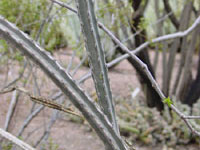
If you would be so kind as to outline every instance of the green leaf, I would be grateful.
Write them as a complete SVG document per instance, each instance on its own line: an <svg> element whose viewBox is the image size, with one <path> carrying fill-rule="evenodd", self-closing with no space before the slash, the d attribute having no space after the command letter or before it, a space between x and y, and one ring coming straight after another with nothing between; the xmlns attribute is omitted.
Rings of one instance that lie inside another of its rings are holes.
<svg viewBox="0 0 200 150"><path fill-rule="evenodd" d="M15 59L20 62L23 61L24 57L23 59L23 55L22 57L21 55L17 53L14 58Z"/></svg>
<svg viewBox="0 0 200 150"><path fill-rule="evenodd" d="M166 97L168 98L165 98L163 102L166 103L170 108L172 103L173 105L172 99L171 101L170 97Z"/></svg>

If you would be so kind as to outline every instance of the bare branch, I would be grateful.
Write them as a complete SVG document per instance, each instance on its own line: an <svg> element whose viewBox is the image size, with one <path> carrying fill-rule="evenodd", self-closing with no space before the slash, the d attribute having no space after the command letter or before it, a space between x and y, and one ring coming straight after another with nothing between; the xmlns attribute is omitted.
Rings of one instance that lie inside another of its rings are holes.
<svg viewBox="0 0 200 150"><path fill-rule="evenodd" d="M50 16L49 18L50 12L52 11L53 7L53 3L54 5L53 1L50 5L49 9L48 10L46 18L45 18L41 24L35 39L37 42L39 39L40 35L42 32L44 28L45 23L49 20Z"/></svg>
<svg viewBox="0 0 200 150"><path fill-rule="evenodd" d="M0 135L7 139L18 146L25 150L37 150L35 149L26 143L16 137L9 133L0 128Z"/></svg>
<svg viewBox="0 0 200 150"><path fill-rule="evenodd" d="M73 8L69 6L65 3L57 0L49 0L52 1L54 3L55 3L63 7L68 9L77 14L77 10L76 10Z"/></svg>
<svg viewBox="0 0 200 150"><path fill-rule="evenodd" d="M2 88L3 89L7 88L14 84L22 78L27 67L27 63L29 62L25 61L24 64L23 69L22 67L22 72L19 73L18 77L14 79L14 80L9 83Z"/></svg>
<svg viewBox="0 0 200 150"><path fill-rule="evenodd" d="M19 98L17 98L19 94L18 93L17 91L14 91L12 95L11 101L9 107L6 117L5 123L4 126L4 130L7 131L8 131L9 125L11 121L11 119L13 115L17 102L17 99Z"/></svg>
<svg viewBox="0 0 200 150"><path fill-rule="evenodd" d="M166 35L161 36L151 40L152 41L148 41L142 44L138 47L130 52L132 54L136 54L142 50L147 47L152 43L156 43L164 41L169 40L186 36L192 32L200 23L200 16L199 16L192 25L192 26L187 29L187 30L174 33ZM127 54L125 54L121 56L108 63L107 62L107 67L109 68L122 61L125 59L126 59L131 55ZM90 79L91 73L87 73L86 75L81 78L78 82L81 83L88 79L89 77ZM120 42L119 41L117 38L114 39L118 41L119 42L115 42L122 46L121 48L127 51L128 50L130 51L127 47ZM109 31L111 33L103 24L99 23L99 26L106 31ZM112 38L114 36L113 34Z"/></svg>
<svg viewBox="0 0 200 150"><path fill-rule="evenodd" d="M200 119L200 116L184 116L185 119Z"/></svg>
<svg viewBox="0 0 200 150"><path fill-rule="evenodd" d="M178 29L179 25L179 23L175 15L174 14L173 12L172 15L169 17L176 29ZM169 4L169 0L163 0L165 8L165 9L167 13L172 12L172 10Z"/></svg>
<svg viewBox="0 0 200 150"><path fill-rule="evenodd" d="M107 29L103 26L105 25L100 24L101 26L104 30L112 39L113 40L126 52L134 59L143 70L144 72L147 76L151 82L152 86L156 91L159 95L163 101L167 98L166 97L161 90L158 85L154 78L150 72L146 64L145 64L134 54L124 45ZM173 105L171 105L172 110L176 112L183 120L192 132L199 136L200 136L200 132L196 131L192 126L189 121L185 118L185 115L181 112ZM195 27L200 24L200 17L198 17L194 24L187 30L182 33L178 34L180 37L180 34L185 36L186 35L190 33L193 29L197 29ZM155 39L154 41L156 41Z"/></svg>
<svg viewBox="0 0 200 150"><path fill-rule="evenodd" d="M164 41L173 39L178 38L180 38L186 36L192 32L200 23L200 16L199 16L192 25L192 26L187 29L187 30L174 33L165 35L155 38L150 41L148 41L142 44L138 47L136 49L132 50L131 51L132 54L135 54L139 52L150 45L152 43L156 43ZM107 64L108 66L109 67L110 67L116 64L129 57L129 54L125 54L119 57Z"/></svg>

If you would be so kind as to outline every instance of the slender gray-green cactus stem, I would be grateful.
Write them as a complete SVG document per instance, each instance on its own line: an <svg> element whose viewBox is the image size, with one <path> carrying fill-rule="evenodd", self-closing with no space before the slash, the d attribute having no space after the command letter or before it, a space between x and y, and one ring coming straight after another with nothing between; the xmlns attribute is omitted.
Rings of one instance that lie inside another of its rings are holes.
<svg viewBox="0 0 200 150"><path fill-rule="evenodd" d="M49 53L43 49L36 43L14 25L9 22L0 16L0 36L5 40L13 45L17 48L39 66L63 92L64 94L68 96L71 102L79 109L90 124L94 129L100 138L107 147L111 150L127 150L127 148L120 136L114 131L110 123L107 118L99 108L92 101L80 88L65 71L58 63L57 61L53 59Z"/></svg>
<svg viewBox="0 0 200 150"><path fill-rule="evenodd" d="M98 98L101 108L108 118L112 125L115 131L119 134L119 131L116 119L115 110L112 98L107 71L103 49L101 43L97 25L97 21L95 16L94 9L93 1L91 0L76 0L78 9L78 15L80 19L82 30L84 34L86 46L89 58L90 66L92 70L92 75L95 85L97 93Z"/></svg>

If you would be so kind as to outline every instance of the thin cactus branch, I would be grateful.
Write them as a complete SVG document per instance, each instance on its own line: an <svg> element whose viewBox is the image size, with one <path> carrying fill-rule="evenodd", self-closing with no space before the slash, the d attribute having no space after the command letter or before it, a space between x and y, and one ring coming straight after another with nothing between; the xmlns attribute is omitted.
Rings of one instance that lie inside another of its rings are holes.
<svg viewBox="0 0 200 150"><path fill-rule="evenodd" d="M3 87L2 89L8 88L9 87L16 83L18 82L16 81L18 81L22 78L27 67L27 60L26 62L25 60L24 65L22 69L22 72L19 73L18 77L13 80Z"/></svg>
<svg viewBox="0 0 200 150"><path fill-rule="evenodd" d="M142 44L138 47L136 49L132 50L131 51L132 54L135 54L141 51L145 48L149 46L149 45L153 43L157 43L168 40L184 37L191 33L199 24L200 26L200 16L199 16L192 25L191 27L190 27L186 30L170 34L165 35L155 38L150 41L148 41ZM120 62L125 59L126 59L131 56L129 54L125 54L108 63L107 65L110 67Z"/></svg>
<svg viewBox="0 0 200 150"><path fill-rule="evenodd" d="M156 91L159 95L164 103L165 103L166 96L164 94L161 90L154 78L150 72L146 64L144 63L134 54L123 44L108 30L105 30L112 39L113 40L126 52L127 52L127 54L131 56L144 72L147 76L151 82L152 86ZM187 119L184 114L177 109L172 103L171 105L169 105L172 110L177 113L177 114L185 123L191 131L193 133L200 137L200 132L199 132L192 127L192 125ZM199 29L200 19L200 17L198 17L193 25L182 33L183 32L179 32L178 36L185 36L191 32L194 31L192 32L196 33L194 29Z"/></svg>
<svg viewBox="0 0 200 150"><path fill-rule="evenodd" d="M40 67L63 92L67 96L68 96L71 102L79 109L90 124L95 130L99 137L110 150L126 150L128 149L126 145L121 138L113 129L108 119L98 107L92 102L91 98L86 95L83 91L72 79L58 63L57 61L53 59L51 55L31 39L26 34L21 31L14 25L9 22L2 17L0 17L0 36L5 40L17 48L25 55L28 57Z"/></svg>
<svg viewBox="0 0 200 150"><path fill-rule="evenodd" d="M35 149L26 143L16 137L9 133L0 128L0 135L7 139L21 148L25 150L37 150Z"/></svg>
<svg viewBox="0 0 200 150"><path fill-rule="evenodd" d="M41 34L44 28L45 24L50 18L50 14L53 8L54 3L52 2L49 7L47 14L47 15L41 24L37 34L35 40L38 41Z"/></svg>
<svg viewBox="0 0 200 150"><path fill-rule="evenodd" d="M133 50L129 50L126 46L122 46L122 44L114 35L112 36L111 35L112 33L102 24L100 22L99 25L104 31L108 31L108 33L111 33L109 36L111 36L113 38L114 36L114 39L118 45L119 46L123 49L125 48L125 49L130 51L130 54L127 53L119 57L108 63L107 62L107 67L109 68L129 57L130 57L131 54L136 54L141 51L145 48L149 46L149 45L153 43L157 43L168 40L173 39L184 37L191 33L196 27L200 25L200 16L199 16L192 25L192 26L188 28L189 29L183 31L170 34L165 35L155 38L150 41L148 41L140 45L140 46ZM88 79L91 75L91 73L88 73L77 82L81 83Z"/></svg>
<svg viewBox="0 0 200 150"><path fill-rule="evenodd" d="M152 86L156 91L159 95L163 101L163 103L166 98L166 97L158 85L158 84L153 77L150 72L146 64L145 64L134 54L137 52L141 50L142 49L138 49L142 46L151 44L147 42L135 49L137 49L135 52L130 51L127 47L116 38L108 29L104 28L104 25L102 24L100 24L105 30L110 37L126 52L128 53L122 56L128 55L127 57L130 55L136 62L144 72L147 76L151 82ZM186 30L182 32L179 32L175 34L171 34L164 36L159 37L161 38L157 38L151 41L156 42L162 39L168 40L170 36L170 38L174 38L175 36L179 37L183 37L190 33L195 29L198 29L195 27L198 27L200 23L200 17L198 17L191 27ZM176 112L178 116L180 116L185 123L191 131L193 133L199 136L200 138L200 132L199 132L193 128L191 124L187 119L183 113L181 112L172 104L170 107L174 112ZM89 74L86 76L89 77Z"/></svg>
<svg viewBox="0 0 200 150"><path fill-rule="evenodd" d="M85 1L79 0L77 0L78 12L78 13L80 20L85 39L86 47L88 54L90 62L90 66L92 71L92 76L95 83L98 99L102 110L108 118L117 134L119 131L116 119L115 110L113 102L107 73L107 69L103 50L101 43L100 38L98 31L96 18L95 16L93 2L90 0Z"/></svg>
<svg viewBox="0 0 200 150"><path fill-rule="evenodd" d="M8 131L9 125L11 121L11 119L13 115L16 105L17 101L18 97L17 99L18 95L18 92L16 91L14 91L12 95L12 97L9 107L6 117L5 123L4 126L4 130L7 131Z"/></svg>

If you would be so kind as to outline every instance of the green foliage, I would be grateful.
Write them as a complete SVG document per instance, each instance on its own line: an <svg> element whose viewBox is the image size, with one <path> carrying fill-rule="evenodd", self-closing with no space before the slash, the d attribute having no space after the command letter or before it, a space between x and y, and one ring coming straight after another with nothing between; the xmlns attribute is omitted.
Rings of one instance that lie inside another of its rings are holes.
<svg viewBox="0 0 200 150"><path fill-rule="evenodd" d="M42 149L43 150L58 150L59 149L59 145L54 143L52 138L49 138L48 144L44 145Z"/></svg>
<svg viewBox="0 0 200 150"><path fill-rule="evenodd" d="M20 62L24 61L23 60L23 56L20 54L22 53L16 52L14 58L16 60Z"/></svg>
<svg viewBox="0 0 200 150"><path fill-rule="evenodd" d="M4 53L8 51L8 46L5 40L0 40L0 53Z"/></svg>
<svg viewBox="0 0 200 150"><path fill-rule="evenodd" d="M22 31L26 31L30 32L30 36L34 39L35 39L38 33L40 27L42 23L48 14L47 13L50 5L49 1L43 0L33 0L35 1L29 0L1 0L0 3L0 14L10 21L10 22L15 23L17 27L19 27ZM40 39L40 44L44 46L44 48L50 51L53 51L56 47L65 46L66 46L67 43L65 39L66 39L63 33L60 28L61 20L59 17L54 17L51 21L53 22L47 22L44 28L44 30L41 34ZM62 14L66 13L66 9L63 9L56 13L56 15ZM2 51L2 47L6 52L7 48L7 47L5 43L3 43L4 44L0 47L0 51ZM55 12L56 12L58 8L54 7L50 16L53 16ZM1 44L2 42L3 41L0 41ZM19 58L18 56L17 59Z"/></svg>
<svg viewBox="0 0 200 150"><path fill-rule="evenodd" d="M13 146L13 144L11 143L7 144L3 144L2 146L2 150L12 150Z"/></svg>
<svg viewBox="0 0 200 150"><path fill-rule="evenodd" d="M147 28L149 24L147 20L143 17L140 19L140 22L138 26L140 30L142 30L147 29Z"/></svg>
<svg viewBox="0 0 200 150"><path fill-rule="evenodd" d="M99 75L100 80L103 80L103 74L102 73L100 74Z"/></svg>
<svg viewBox="0 0 200 150"><path fill-rule="evenodd" d="M44 0L35 0L34 2L29 0L8 0L10 1L5 0L1 0L0 3L0 14L2 15L11 22L15 23L19 28L29 30L36 30L39 26L38 20L39 22L42 18L47 8L46 6L48 6L48 2Z"/></svg>
<svg viewBox="0 0 200 150"><path fill-rule="evenodd" d="M57 20L53 22L49 28L48 25L45 27L45 31L46 30L50 32L43 32L44 34L43 33L44 39L45 49L52 52L57 48L67 46L67 42L63 34L63 33L60 28L56 27L59 25L60 21L61 20Z"/></svg>
<svg viewBox="0 0 200 150"><path fill-rule="evenodd" d="M1 59L0 60L0 64L5 64L8 59L9 56L5 54L9 53L8 52L8 46L5 40L1 40L0 38L0 53Z"/></svg>
<svg viewBox="0 0 200 150"><path fill-rule="evenodd" d="M171 99L169 98L171 97L166 97L168 98L165 98L163 102L166 103L170 108L173 103Z"/></svg>

